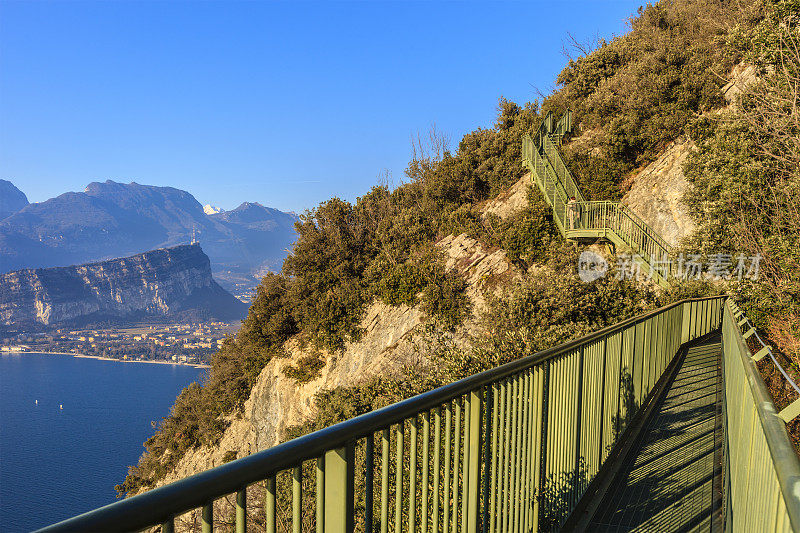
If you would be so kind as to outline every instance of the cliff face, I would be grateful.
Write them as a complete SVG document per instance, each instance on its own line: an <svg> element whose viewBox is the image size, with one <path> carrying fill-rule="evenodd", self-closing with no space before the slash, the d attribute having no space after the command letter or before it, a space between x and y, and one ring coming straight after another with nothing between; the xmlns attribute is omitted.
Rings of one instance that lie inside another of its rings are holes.
<svg viewBox="0 0 800 533"><path fill-rule="evenodd" d="M191 313L223 319L241 318L246 311L246 306L220 287L212 278L209 259L198 245L184 245L171 248L157 250L123 258L77 266L15 271L0 275L0 324L5 326L48 325L64 322L72 323L103 319L145 315L162 316Z"/></svg>
<svg viewBox="0 0 800 533"><path fill-rule="evenodd" d="M684 195L690 186L683 173L683 166L694 145L689 141L679 140L672 143L661 156L632 178L632 186L622 199L622 203L628 206L666 240L672 246L678 245L681 240L694 232L696 227L683 200Z"/></svg>

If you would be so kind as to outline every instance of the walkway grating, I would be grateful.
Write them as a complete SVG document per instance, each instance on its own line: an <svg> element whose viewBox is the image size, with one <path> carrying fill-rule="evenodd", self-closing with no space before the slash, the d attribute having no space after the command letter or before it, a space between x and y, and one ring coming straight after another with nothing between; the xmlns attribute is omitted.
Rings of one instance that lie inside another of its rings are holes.
<svg viewBox="0 0 800 533"><path fill-rule="evenodd" d="M643 430L641 442L630 451L628 464L609 488L591 522L590 531L688 532L717 530L721 514L721 448L722 444L721 407L720 338L719 333L689 349L672 384Z"/></svg>

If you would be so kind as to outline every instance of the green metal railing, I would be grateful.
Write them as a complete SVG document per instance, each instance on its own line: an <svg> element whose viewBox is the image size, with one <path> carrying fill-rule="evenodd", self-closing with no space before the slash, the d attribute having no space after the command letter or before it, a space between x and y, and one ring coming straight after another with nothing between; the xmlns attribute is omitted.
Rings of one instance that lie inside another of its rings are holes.
<svg viewBox="0 0 800 533"><path fill-rule="evenodd" d="M676 266L670 259L671 247L659 234L627 207L618 202L602 201L586 201L576 181L567 168L554 139L560 144L561 137L572 130L571 114L568 110L554 127L552 113L548 112L533 136L525 135L522 148L523 163L531 172L534 180L553 211L555 224L566 238L601 237L608 239L617 246L628 249L640 258L646 271L651 273L658 282L666 285ZM570 197L575 197L577 213L571 221L568 205Z"/></svg>
<svg viewBox="0 0 800 533"><path fill-rule="evenodd" d="M791 406L778 414L754 362L764 355L765 346L752 355L746 341L756 332L740 309L730 299L726 304L722 322L723 342L724 414L726 441L725 460L726 530L747 532L800 531L800 463L787 433L785 421L794 417L785 415ZM789 383L797 387L787 375Z"/></svg>
<svg viewBox="0 0 800 533"><path fill-rule="evenodd" d="M162 531L174 531L176 520L188 519L208 532L217 524L242 532L255 525L268 531L419 531L477 532L548 531L557 529L585 490L682 345L720 327L724 298L715 297L682 301L535 354L190 477L51 526L44 531L95 531L140 530L161 524Z"/></svg>

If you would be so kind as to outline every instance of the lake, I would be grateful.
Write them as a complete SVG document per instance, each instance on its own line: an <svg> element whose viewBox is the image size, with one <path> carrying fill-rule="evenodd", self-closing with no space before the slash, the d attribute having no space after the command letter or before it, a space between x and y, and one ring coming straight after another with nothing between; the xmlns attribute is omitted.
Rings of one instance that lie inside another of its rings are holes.
<svg viewBox="0 0 800 533"><path fill-rule="evenodd" d="M178 393L191 382L200 380L205 370L187 366L121 362L57 355L23 353L0 355L0 514L3 518L3 532L29 531L95 508L116 501L115 485L123 481L129 465L135 464L144 450L142 443L155 432L151 424L167 415Z"/></svg>

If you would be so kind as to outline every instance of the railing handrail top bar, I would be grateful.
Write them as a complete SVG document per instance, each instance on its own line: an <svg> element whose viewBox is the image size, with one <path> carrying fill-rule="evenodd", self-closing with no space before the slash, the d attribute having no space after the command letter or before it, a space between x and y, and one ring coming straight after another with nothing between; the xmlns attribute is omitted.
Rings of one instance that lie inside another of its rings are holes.
<svg viewBox="0 0 800 533"><path fill-rule="evenodd" d="M641 315L630 318L579 338L482 372L376 410L336 424L220 466L126 499L108 505L47 527L39 531L101 531L111 529L139 530L202 506L215 498L238 491L247 486L295 466L301 462L321 456L324 452L344 446L367 435L390 427L424 411L435 408L475 390L552 359L569 351L684 304L728 297L727 294L696 298L686 298ZM157 508L157 515L143 513Z"/></svg>
<svg viewBox="0 0 800 533"><path fill-rule="evenodd" d="M792 527L794 531L800 531L800 461L788 437L786 425L783 420L779 418L773 401L760 374L756 368L749 348L738 327L730 305L725 305L725 312L730 314L736 341L739 346L741 360L768 447Z"/></svg>

